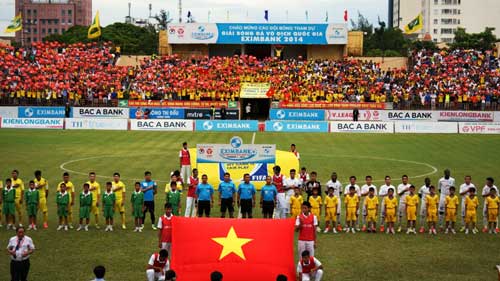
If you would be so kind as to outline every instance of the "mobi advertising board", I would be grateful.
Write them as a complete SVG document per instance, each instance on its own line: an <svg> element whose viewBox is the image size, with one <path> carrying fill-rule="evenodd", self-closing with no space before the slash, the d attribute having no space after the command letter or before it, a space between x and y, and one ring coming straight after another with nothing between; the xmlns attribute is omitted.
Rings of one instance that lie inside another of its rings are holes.
<svg viewBox="0 0 500 281"><path fill-rule="evenodd" d="M173 24L168 27L168 42L171 44L276 44L285 45L289 44L300 45L332 45L334 44L343 45L347 44L347 37L348 33L346 24L308 24L304 23L298 24L276 23L187 23L183 24Z"/></svg>

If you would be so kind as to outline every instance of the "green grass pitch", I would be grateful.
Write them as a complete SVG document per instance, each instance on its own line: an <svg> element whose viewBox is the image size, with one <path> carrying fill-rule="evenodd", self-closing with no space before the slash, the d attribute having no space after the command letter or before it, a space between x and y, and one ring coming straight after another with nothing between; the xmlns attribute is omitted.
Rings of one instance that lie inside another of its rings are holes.
<svg viewBox="0 0 500 281"><path fill-rule="evenodd" d="M252 133L194 133L144 132L13 130L1 129L0 134L0 175L3 180L9 176L12 169L18 169L25 183L32 179L34 170L41 169L50 186L49 205L50 229L27 232L34 240L37 250L31 259L30 280L91 280L94 265L103 264L107 267L107 280L145 280L145 267L150 254L157 249L157 233L150 230L148 217L144 233L133 233L129 204L127 208L128 231L119 229L112 233L92 229L88 233L74 231L56 232L55 187L63 172L60 166L65 162L85 158L89 159L68 163L64 167L72 171L72 179L79 193L90 169L97 172L101 185L111 177L113 172L119 171L127 186L127 203L132 189L133 179L141 179L145 170L150 170L163 187L171 171L178 166L178 151L182 142L187 141L192 148L197 143L227 143L232 135L240 135L246 143L251 141ZM322 183L326 183L332 171L336 171L342 183L347 183L349 175L356 175L361 183L365 175L372 175L378 187L386 174L393 176L393 185L398 185L402 174L409 174L411 183L420 188L427 173L435 185L445 168L450 168L459 186L465 174L471 174L476 185L482 188L486 177L491 176L500 181L500 159L498 152L500 136L430 135L301 134L257 133L255 143L275 143L278 149L288 150L290 143L296 143L302 158L301 165L307 166L309 171L316 170ZM357 233L348 235L320 234L316 256L325 264L325 280L496 280L497 274L494 265L500 263L500 237L481 233L474 236L461 234L455 236L440 234L436 237L425 235L413 236ZM8 280L9 258L5 251L0 257L0 280ZM1 228L0 233L0 247L6 247L7 239L15 233ZM156 200L156 214L160 216L164 197L161 187ZM255 214L260 217L258 209Z"/></svg>

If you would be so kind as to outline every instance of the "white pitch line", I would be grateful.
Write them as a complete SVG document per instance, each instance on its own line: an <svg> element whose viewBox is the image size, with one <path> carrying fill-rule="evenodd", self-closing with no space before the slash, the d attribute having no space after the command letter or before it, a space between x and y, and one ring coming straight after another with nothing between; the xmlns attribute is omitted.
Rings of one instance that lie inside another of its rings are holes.
<svg viewBox="0 0 500 281"><path fill-rule="evenodd" d="M94 159L105 158L119 157L123 157L125 156L117 155L103 155L101 156L96 156L77 159L72 160L62 163L59 168L64 171L80 175L88 176L88 173L85 173L77 171L72 170L65 167L67 165L72 163L77 162ZM123 180L137 181L141 181L145 179L131 178L120 178ZM112 174L111 176L105 176L96 174L96 177L101 178L105 178L109 179L112 178ZM137 156L132 155L127 155L126 157L142 157L145 155L135 155ZM168 182L170 181L156 180L156 182Z"/></svg>
<svg viewBox="0 0 500 281"><path fill-rule="evenodd" d="M252 138L252 142L250 143L254 144L255 142L256 133L254 131Z"/></svg>
<svg viewBox="0 0 500 281"><path fill-rule="evenodd" d="M434 166L428 163L409 160L400 159L388 158L372 156L366 156L360 155L362 156L346 155L336 155L332 158L338 157L343 158L355 158L364 159L381 160L394 161L398 162L414 164L426 166L432 169L432 171L427 173L414 176L409 175L408 177L411 178L419 178L427 176L434 174L438 172L438 169ZM332 157L330 156L322 155L318 155L314 157L318 157L322 158L326 157ZM373 180L373 182L382 182L386 180L384 180Z"/></svg>

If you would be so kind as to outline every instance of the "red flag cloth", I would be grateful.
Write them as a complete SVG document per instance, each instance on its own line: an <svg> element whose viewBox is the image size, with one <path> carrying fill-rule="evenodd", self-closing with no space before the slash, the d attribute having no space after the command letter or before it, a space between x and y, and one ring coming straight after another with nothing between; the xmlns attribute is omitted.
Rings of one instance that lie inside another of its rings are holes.
<svg viewBox="0 0 500 281"><path fill-rule="evenodd" d="M348 20L348 11L346 10L344 10L344 21L347 22Z"/></svg>
<svg viewBox="0 0 500 281"><path fill-rule="evenodd" d="M275 92L273 88L272 87L266 92L266 96L270 98L274 96Z"/></svg>
<svg viewBox="0 0 500 281"><path fill-rule="evenodd" d="M294 250L294 219L273 220L259 219L231 219L209 218L187 218L174 216L172 223L172 246L171 267L176 273L178 281L209 280L210 272L217 271L222 272L224 281L274 281L279 274L285 274L289 280L296 280L293 248Z"/></svg>

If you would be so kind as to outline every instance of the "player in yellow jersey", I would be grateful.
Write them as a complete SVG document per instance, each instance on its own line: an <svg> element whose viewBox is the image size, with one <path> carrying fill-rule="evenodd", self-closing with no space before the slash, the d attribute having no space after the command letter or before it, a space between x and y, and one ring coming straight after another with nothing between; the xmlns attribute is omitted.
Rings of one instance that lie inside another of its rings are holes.
<svg viewBox="0 0 500 281"><path fill-rule="evenodd" d="M294 189L294 195L290 197L291 214L292 218L297 218L297 216L299 216L301 212L301 207L303 202L303 198L301 194L300 193L300 187L296 186Z"/></svg>
<svg viewBox="0 0 500 281"><path fill-rule="evenodd" d="M415 193L415 186L411 185L409 188L409 192L411 192L405 198L406 211L407 219L407 234L411 233L416 234L416 219L418 206L419 202L419 198Z"/></svg>
<svg viewBox="0 0 500 281"><path fill-rule="evenodd" d="M47 200L49 192L49 188L48 181L44 178L42 176L42 171L38 170L34 172L35 180L34 178L35 187L39 192L39 205L38 209L42 212L43 216L43 228L48 228L48 213Z"/></svg>
<svg viewBox="0 0 500 281"><path fill-rule="evenodd" d="M64 172L63 175L63 181L58 184L57 188L57 192L61 191L61 184L64 183L66 188L65 190L69 195L70 196L69 200L70 200L68 208L67 217L67 224L69 224L69 228L73 229L73 224L72 226L73 219L73 215L72 217L73 212L73 208L75 195L75 188L73 184L70 180L70 176L68 172Z"/></svg>
<svg viewBox="0 0 500 281"><path fill-rule="evenodd" d="M309 197L308 201L311 205L311 213L317 217L318 218L320 218L321 212L322 199L320 195L319 194L319 189L317 188L313 188L312 192L312 196ZM318 223L318 225L316 228L317 232L320 232L321 230Z"/></svg>
<svg viewBox="0 0 500 281"><path fill-rule="evenodd" d="M90 172L89 175L89 181L85 182L90 186L89 190L92 194L92 202L91 213L94 215L95 219L95 225L96 229L100 229L99 222L99 214L100 214L99 210L101 195L101 189L100 185L96 180L96 173L94 172Z"/></svg>
<svg viewBox="0 0 500 281"><path fill-rule="evenodd" d="M117 172L113 173L112 190L115 194L116 201L115 202L115 207L114 205L115 212L119 212L121 216L122 229L126 230L125 215L124 198L126 198L126 189L125 185L120 179L120 174Z"/></svg>
<svg viewBox="0 0 500 281"><path fill-rule="evenodd" d="M498 196L496 194L496 189L492 188L490 190L490 196L486 197L486 202L488 217L488 221L489 233L492 234L497 234L498 232L496 231L497 225L497 221L500 208L500 200Z"/></svg>
<svg viewBox="0 0 500 281"><path fill-rule="evenodd" d="M19 178L18 177L19 173L18 170L13 170L11 174L12 187L15 189L15 208L19 218L19 226L22 226L24 207L23 209L24 191L24 185L23 181ZM14 218L14 226L15 224L15 216Z"/></svg>
<svg viewBox="0 0 500 281"><path fill-rule="evenodd" d="M459 204L459 200L458 196L455 195L456 188L454 186L450 186L449 189L449 193L450 193L445 199L445 212L446 216L445 218L446 224L446 228L445 232L446 234L450 231L454 234L456 234L455 227L457 213L457 209Z"/></svg>
<svg viewBox="0 0 500 281"><path fill-rule="evenodd" d="M377 196L375 196L375 188L373 187L369 187L369 192L367 197L365 198L364 207L366 211L366 220L368 227L367 232L371 232L376 233L376 231L377 213L379 204L379 200Z"/></svg>
<svg viewBox="0 0 500 281"><path fill-rule="evenodd" d="M333 233L337 233L336 228L336 222L338 202L338 198L334 193L335 189L332 186L328 188L328 195L326 196L324 200L325 210L325 221L326 225L325 228L324 233L327 233L330 229L330 225L331 223L331 228Z"/></svg>
<svg viewBox="0 0 500 281"><path fill-rule="evenodd" d="M384 209L385 219L384 219L387 225L387 228L386 233L388 234L390 233L395 234L394 226L396 221L396 210L398 207L398 201L396 197L394 195L394 188L388 188L387 192L387 196L384 197Z"/></svg>
<svg viewBox="0 0 500 281"><path fill-rule="evenodd" d="M465 204L466 212L465 219L466 227L465 234L469 234L469 230L470 231L474 234L478 233L477 232L476 228L477 214L477 210L479 203L478 199L475 195L475 193L476 189L472 187L470 188L469 189L469 194L466 198Z"/></svg>
<svg viewBox="0 0 500 281"><path fill-rule="evenodd" d="M356 189L354 185L349 186L349 193L344 199L346 207L346 233L348 233L350 229L353 234L355 233L355 229L354 229L357 219L357 211L359 207L359 198L357 194L356 193Z"/></svg>
<svg viewBox="0 0 500 281"><path fill-rule="evenodd" d="M437 234L436 227L438 212L439 198L440 197L435 194L435 188L433 185L429 186L429 193L425 198L427 215L427 221L429 229L429 234L433 234L435 235Z"/></svg>

